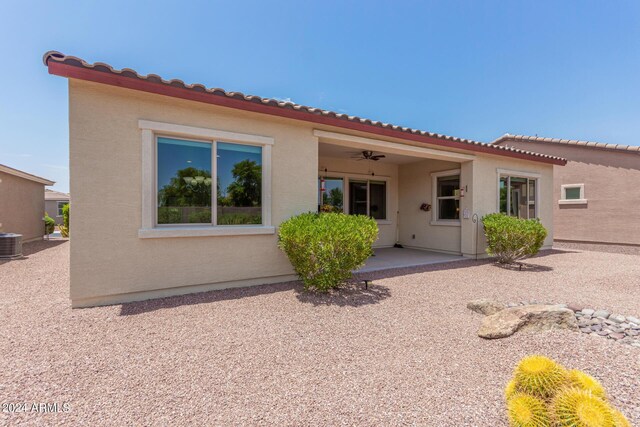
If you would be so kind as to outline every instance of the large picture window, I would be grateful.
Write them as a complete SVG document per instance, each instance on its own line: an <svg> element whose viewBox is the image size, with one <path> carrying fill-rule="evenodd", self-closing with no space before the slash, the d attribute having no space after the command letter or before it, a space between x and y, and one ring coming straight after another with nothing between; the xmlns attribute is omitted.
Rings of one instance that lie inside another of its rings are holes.
<svg viewBox="0 0 640 427"><path fill-rule="evenodd" d="M213 141L207 142L157 136L157 225L180 224L234 225L262 224L262 147L258 146Z"/></svg>
<svg viewBox="0 0 640 427"><path fill-rule="evenodd" d="M531 177L526 177L508 174L501 174L499 181L499 211L508 215L526 219L537 218L537 208L536 204L537 196L537 178Z"/></svg>

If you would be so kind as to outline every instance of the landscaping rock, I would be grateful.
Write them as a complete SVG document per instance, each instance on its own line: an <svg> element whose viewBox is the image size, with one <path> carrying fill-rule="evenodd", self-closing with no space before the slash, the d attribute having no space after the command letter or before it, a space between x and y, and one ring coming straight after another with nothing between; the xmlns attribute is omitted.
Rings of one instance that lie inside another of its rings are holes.
<svg viewBox="0 0 640 427"><path fill-rule="evenodd" d="M613 333L609 334L609 337L617 340L620 339L622 339L626 336L622 333L614 332L616 333Z"/></svg>
<svg viewBox="0 0 640 427"><path fill-rule="evenodd" d="M507 308L484 318L477 335L483 338L492 339L508 337L517 331L526 329L533 330L563 329L578 330L576 318L573 311L557 305L527 305L525 306Z"/></svg>
<svg viewBox="0 0 640 427"><path fill-rule="evenodd" d="M492 315L506 308L507 307L503 304L494 300L482 299L474 300L467 303L467 308L477 313L488 315Z"/></svg>
<svg viewBox="0 0 640 427"><path fill-rule="evenodd" d="M601 317L605 319L607 319L610 315L610 313L608 311L604 310L598 310L593 313L594 318L595 317Z"/></svg>
<svg viewBox="0 0 640 427"><path fill-rule="evenodd" d="M576 316L583 308L583 307L579 305L575 304L567 304L567 308L571 309L572 311L576 312Z"/></svg>
<svg viewBox="0 0 640 427"><path fill-rule="evenodd" d="M633 316L627 316L626 318L628 322L635 323L633 324L640 325L640 319L637 318Z"/></svg>
<svg viewBox="0 0 640 427"><path fill-rule="evenodd" d="M594 314L594 310L592 309L585 308L581 310L581 313L584 315L586 315L590 316Z"/></svg>
<svg viewBox="0 0 640 427"><path fill-rule="evenodd" d="M625 322L626 319L625 316L618 314L613 314L608 317L608 320L612 321L616 323L621 323Z"/></svg>

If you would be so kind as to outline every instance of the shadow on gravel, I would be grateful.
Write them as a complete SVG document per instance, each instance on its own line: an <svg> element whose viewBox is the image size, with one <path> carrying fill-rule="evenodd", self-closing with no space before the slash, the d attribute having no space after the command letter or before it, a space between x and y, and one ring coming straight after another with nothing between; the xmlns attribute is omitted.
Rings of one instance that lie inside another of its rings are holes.
<svg viewBox="0 0 640 427"><path fill-rule="evenodd" d="M552 267L541 265L529 263L507 264L503 264L495 263L496 266L505 270L517 271L528 272L544 272L553 271Z"/></svg>
<svg viewBox="0 0 640 427"><path fill-rule="evenodd" d="M191 305L211 303L222 301L232 300L293 290L303 289L299 282L283 282L283 283L263 285L239 288L227 289L188 294L149 300L127 303L121 305L120 316L136 315L163 309L167 309Z"/></svg>
<svg viewBox="0 0 640 427"><path fill-rule="evenodd" d="M306 291L300 286L295 287L296 297L300 302L311 304L315 306L359 307L366 305L376 304L392 295L388 287L369 283L368 290L362 282L354 281L333 291L326 293L319 293Z"/></svg>

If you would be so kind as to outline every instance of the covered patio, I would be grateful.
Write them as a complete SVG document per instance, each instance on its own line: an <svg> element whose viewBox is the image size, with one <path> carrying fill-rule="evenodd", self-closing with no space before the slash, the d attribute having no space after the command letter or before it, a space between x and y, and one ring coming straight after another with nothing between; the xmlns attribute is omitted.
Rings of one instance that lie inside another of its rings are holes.
<svg viewBox="0 0 640 427"><path fill-rule="evenodd" d="M365 265L356 272L363 273L389 269L411 267L464 260L464 256L425 250L406 248L379 248L374 250L375 254L367 260Z"/></svg>
<svg viewBox="0 0 640 427"><path fill-rule="evenodd" d="M472 154L454 152L320 130L315 130L314 134L318 139L318 209L325 212L332 211L369 216L377 221L379 229L378 239L374 245L378 255L369 260L363 271L367 271L429 264L460 259L462 254L473 256L462 248L463 236L470 237L472 204L468 194L472 186L471 166L475 158ZM405 249L393 248L399 245Z"/></svg>

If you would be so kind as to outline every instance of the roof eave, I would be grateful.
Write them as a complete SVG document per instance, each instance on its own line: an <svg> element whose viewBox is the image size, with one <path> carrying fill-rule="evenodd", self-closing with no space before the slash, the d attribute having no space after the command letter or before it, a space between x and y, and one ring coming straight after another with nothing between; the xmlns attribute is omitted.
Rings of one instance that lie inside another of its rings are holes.
<svg viewBox="0 0 640 427"><path fill-rule="evenodd" d="M46 186L51 186L55 184L55 182L35 175L30 174L26 172L3 165L0 164L0 172L2 172L25 179L42 184Z"/></svg>
<svg viewBox="0 0 640 427"><path fill-rule="evenodd" d="M461 150L515 158L544 163L562 165L566 164L566 159L552 158L505 150L501 152L490 146L480 144L476 145L450 139L443 139L417 133L411 133L360 122L356 122L334 117L288 108L284 108L276 106L218 95L208 92L202 92L139 79L88 68L67 64L50 59L46 61L49 73L57 76L88 81L177 98L247 111L343 128L383 136L396 138Z"/></svg>

